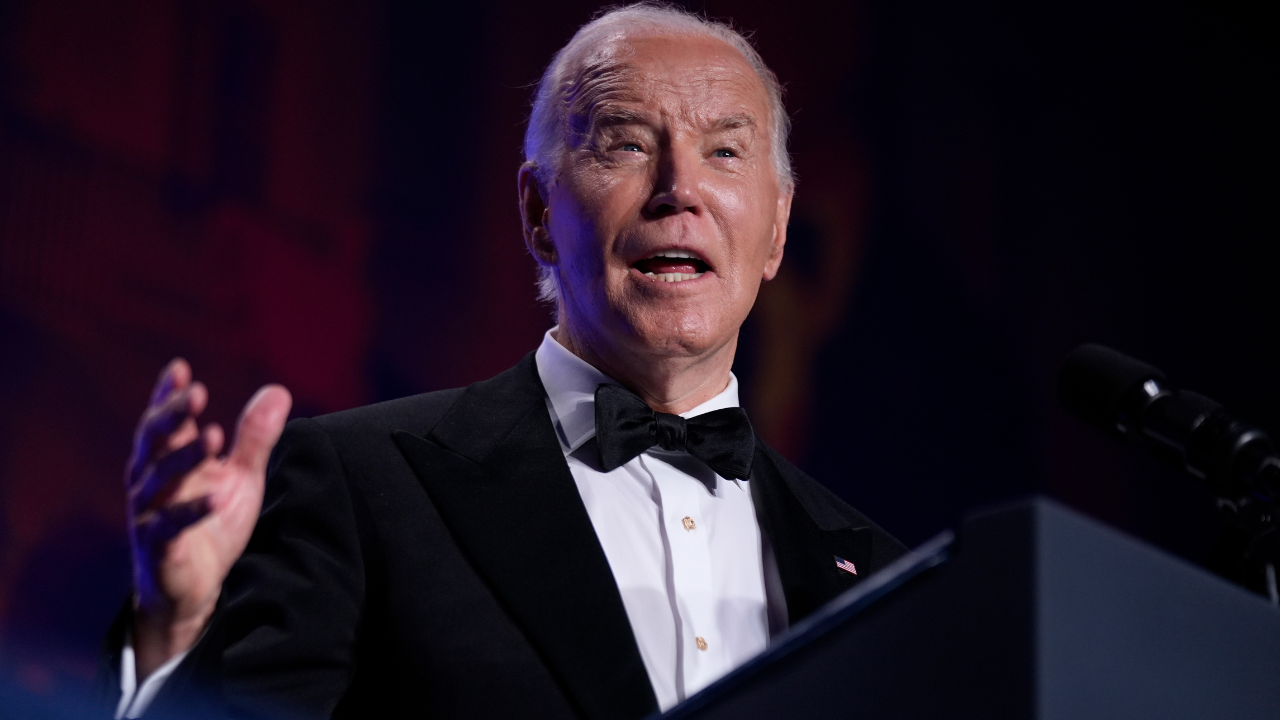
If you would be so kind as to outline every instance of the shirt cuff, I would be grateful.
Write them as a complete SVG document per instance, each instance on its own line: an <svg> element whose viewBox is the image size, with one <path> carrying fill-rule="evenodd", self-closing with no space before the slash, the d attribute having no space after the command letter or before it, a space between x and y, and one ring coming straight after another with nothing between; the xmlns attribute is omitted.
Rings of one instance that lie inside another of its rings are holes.
<svg viewBox="0 0 1280 720"><path fill-rule="evenodd" d="M133 720L143 715L170 676L188 653L189 649L176 655L150 674L139 687L137 681L136 662L131 633L126 633L125 642L121 652L120 674L121 680L121 697L114 716L115 720Z"/></svg>

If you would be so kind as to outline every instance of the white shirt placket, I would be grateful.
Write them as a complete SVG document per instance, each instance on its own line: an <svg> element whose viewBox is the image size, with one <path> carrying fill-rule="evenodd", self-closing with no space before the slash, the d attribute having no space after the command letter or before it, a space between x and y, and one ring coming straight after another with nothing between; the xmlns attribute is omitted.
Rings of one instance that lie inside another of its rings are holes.
<svg viewBox="0 0 1280 720"><path fill-rule="evenodd" d="M716 632L719 625L716 616L714 578L709 528L712 520L707 511L715 498L699 480L679 471L651 453L641 455L642 465L651 472L660 494L662 525L671 553L671 588L679 618L677 653L678 672L682 679L681 697L688 697L725 673L723 646Z"/></svg>

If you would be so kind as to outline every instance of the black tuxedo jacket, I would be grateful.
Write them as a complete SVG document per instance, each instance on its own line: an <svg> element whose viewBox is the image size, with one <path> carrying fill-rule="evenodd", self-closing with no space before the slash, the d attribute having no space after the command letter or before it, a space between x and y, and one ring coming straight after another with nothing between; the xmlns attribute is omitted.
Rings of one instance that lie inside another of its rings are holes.
<svg viewBox="0 0 1280 720"><path fill-rule="evenodd" d="M197 704L212 716L543 718L641 718L658 708L619 593L552 427L532 353L511 370L467 388L436 392L290 423L273 453L262 514L247 550L228 576L211 626L158 696L147 715L191 717ZM773 547L792 623L901 554L904 546L759 441L749 482L760 522ZM127 617L113 630L105 658L116 666ZM836 554L857 564L858 578L836 569ZM118 667L109 667L103 681L118 699Z"/></svg>

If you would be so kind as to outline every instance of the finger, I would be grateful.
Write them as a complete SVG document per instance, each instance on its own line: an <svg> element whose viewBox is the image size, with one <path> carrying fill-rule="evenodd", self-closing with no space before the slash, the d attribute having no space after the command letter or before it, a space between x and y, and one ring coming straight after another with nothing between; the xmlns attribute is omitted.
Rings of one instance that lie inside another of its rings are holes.
<svg viewBox="0 0 1280 720"><path fill-rule="evenodd" d="M169 401L174 393L187 388L191 380L191 367L185 360L179 357L172 360L162 369L157 379L145 410L133 437L132 452L126 467L126 485L131 486L136 482L149 458L151 444L145 436L147 423L155 414L157 407Z"/></svg>
<svg viewBox="0 0 1280 720"><path fill-rule="evenodd" d="M189 527L198 522L209 514L211 509L211 501L207 495L195 499L171 505L154 512L138 523L140 535L144 536L148 545L153 547L167 543Z"/></svg>
<svg viewBox="0 0 1280 720"><path fill-rule="evenodd" d="M247 470L260 474L265 472L270 453L282 431L292 404L291 394L282 385L266 385L252 397L243 410L237 426L235 444L229 456L229 461Z"/></svg>
<svg viewBox="0 0 1280 720"><path fill-rule="evenodd" d="M174 451L197 439L202 435L195 418L187 417L176 430L164 438L164 442L154 449L154 453L161 454Z"/></svg>
<svg viewBox="0 0 1280 720"><path fill-rule="evenodd" d="M167 434L173 432L183 419L200 415L207 408L209 397L207 386L202 382L194 381L189 386L176 390L157 406L151 408L144 415L140 430L145 429L153 434Z"/></svg>
<svg viewBox="0 0 1280 720"><path fill-rule="evenodd" d="M148 469L134 486L131 492L131 506L135 515L143 514L159 496L168 497L172 494L185 476L208 457L202 439L198 439L164 456L159 462L149 465Z"/></svg>
<svg viewBox="0 0 1280 720"><path fill-rule="evenodd" d="M203 383L195 382L188 387L174 391L159 404L148 409L144 414L137 429L135 441L153 440L157 436L167 435L175 431L185 419L199 415L208 404L208 391Z"/></svg>
<svg viewBox="0 0 1280 720"><path fill-rule="evenodd" d="M157 503L162 503L175 492L187 475L208 458L216 457L222 446L223 436L220 426L211 425L200 437L164 456L150 467L133 491L131 500L134 514L142 514Z"/></svg>
<svg viewBox="0 0 1280 720"><path fill-rule="evenodd" d="M147 412L139 426L135 438L130 477L131 484L137 482L146 466L154 457L157 447L167 447L186 443L168 443L168 437L178 432L188 420L192 420L204 410L208 402L208 390L202 383L196 382L187 388L174 392L159 406Z"/></svg>
<svg viewBox="0 0 1280 720"><path fill-rule="evenodd" d="M225 441L225 434L221 426L217 423L210 423L204 430L203 435L205 439L206 447L210 455L217 456L222 452Z"/></svg>
<svg viewBox="0 0 1280 720"><path fill-rule="evenodd" d="M192 369L185 359L178 357L170 361L162 370L158 378L149 401L148 405L156 405L174 390L186 387L190 382L192 375Z"/></svg>

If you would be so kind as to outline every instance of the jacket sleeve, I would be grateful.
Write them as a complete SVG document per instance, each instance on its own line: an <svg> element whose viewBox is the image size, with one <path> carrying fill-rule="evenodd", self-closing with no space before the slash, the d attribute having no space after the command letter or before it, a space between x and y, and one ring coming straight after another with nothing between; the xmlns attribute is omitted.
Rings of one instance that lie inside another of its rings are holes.
<svg viewBox="0 0 1280 720"><path fill-rule="evenodd" d="M219 718L329 718L352 680L356 639L365 599L364 565L352 498L342 462L324 430L312 420L290 421L271 456L262 512L248 546L225 580L217 609L207 632L159 692L144 718L209 716Z"/></svg>

